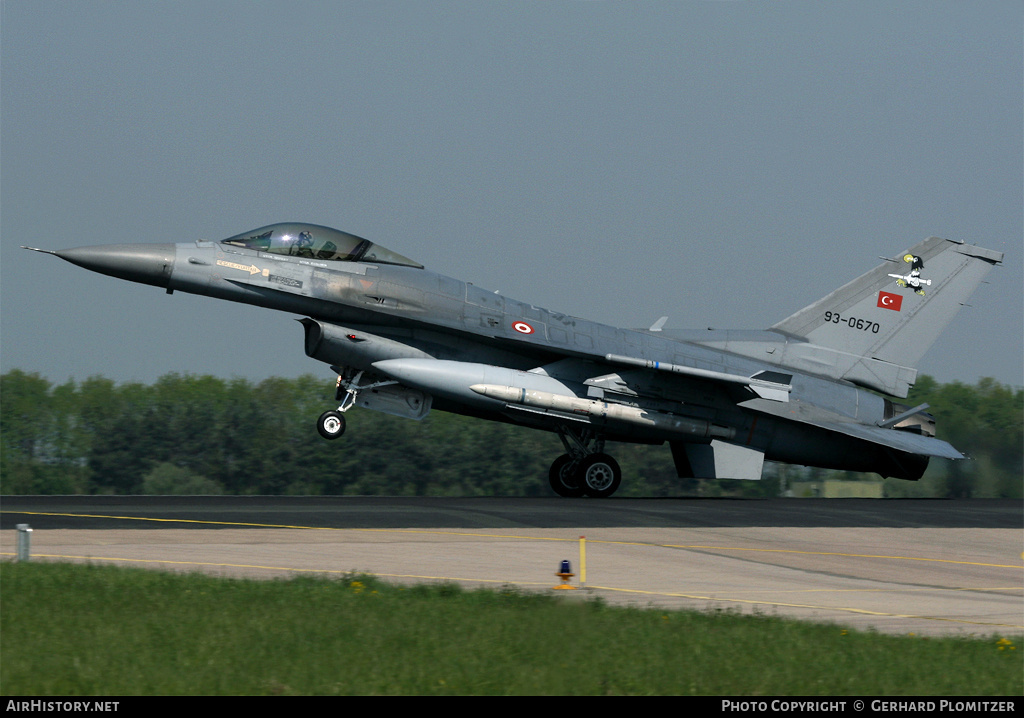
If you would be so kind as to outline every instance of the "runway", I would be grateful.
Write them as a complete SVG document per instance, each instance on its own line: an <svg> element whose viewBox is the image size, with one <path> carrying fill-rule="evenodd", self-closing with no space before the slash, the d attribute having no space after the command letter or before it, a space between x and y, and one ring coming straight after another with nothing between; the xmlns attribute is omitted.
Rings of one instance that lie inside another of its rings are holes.
<svg viewBox="0 0 1024 718"><path fill-rule="evenodd" d="M541 499L334 497L64 497L3 497L0 501L0 554L9 561L15 553L16 524L30 524L33 561L78 561L261 578L365 572L393 582L455 581L467 587L513 585L525 590L547 591L560 581L554 575L562 559L571 561L577 590L557 593L570 598L599 597L607 603L780 615L896 634L1014 636L1024 635L1024 506L1020 501L858 500ZM585 577L581 575L581 536L585 536Z"/></svg>

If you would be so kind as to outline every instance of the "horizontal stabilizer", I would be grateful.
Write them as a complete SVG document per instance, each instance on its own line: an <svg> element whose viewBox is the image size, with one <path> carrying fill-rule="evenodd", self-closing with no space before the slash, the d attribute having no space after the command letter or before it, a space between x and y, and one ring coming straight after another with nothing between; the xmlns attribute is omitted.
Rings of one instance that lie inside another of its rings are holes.
<svg viewBox="0 0 1024 718"><path fill-rule="evenodd" d="M824 422L811 422L815 425L900 451L925 456L956 460L965 459L963 455L948 443L939 439L907 431L870 426L852 422L826 421Z"/></svg>
<svg viewBox="0 0 1024 718"><path fill-rule="evenodd" d="M749 401L744 406L757 412L782 419L821 428L899 451L924 456L956 460L966 458L948 443L930 436L906 430L866 424L852 421L833 413L822 415L817 412L792 412L786 407L776 404L761 403L755 407ZM912 414L916 414L921 410L920 406L913 409ZM904 419L907 412L903 412L900 416Z"/></svg>

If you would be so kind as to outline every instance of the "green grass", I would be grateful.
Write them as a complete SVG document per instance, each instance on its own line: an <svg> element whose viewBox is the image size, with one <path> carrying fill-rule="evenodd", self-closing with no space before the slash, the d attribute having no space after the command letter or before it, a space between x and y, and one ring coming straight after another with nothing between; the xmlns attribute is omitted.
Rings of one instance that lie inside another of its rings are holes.
<svg viewBox="0 0 1024 718"><path fill-rule="evenodd" d="M466 591L452 585L401 588L361 576L264 581L231 579L91 565L4 562L0 564L0 689L7 695L498 694L594 695L599 694L799 695L1020 695L1024 689L1024 652L1019 637L985 639L897 637L768 617L623 608L508 590Z"/></svg>

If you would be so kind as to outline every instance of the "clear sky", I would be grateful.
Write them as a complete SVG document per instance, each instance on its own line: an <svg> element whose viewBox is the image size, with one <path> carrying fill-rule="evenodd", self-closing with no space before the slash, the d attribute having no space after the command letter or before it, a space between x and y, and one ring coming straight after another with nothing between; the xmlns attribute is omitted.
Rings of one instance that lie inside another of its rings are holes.
<svg viewBox="0 0 1024 718"><path fill-rule="evenodd" d="M643 327L668 314L667 328L765 328L924 238L935 234L1003 251L1007 256L918 366L942 382L987 377L1022 385L1024 186L1024 6L1018 1L573 2L266 0L99 1L3 0L0 9L0 368L35 371L55 382L97 375L148 382L169 371L256 379L314 373L332 382L329 368L304 356L301 328L290 315L123 282L17 247L23 244L54 249L106 243L215 240L278 221L309 221L356 233L447 274L550 309L620 326Z"/></svg>

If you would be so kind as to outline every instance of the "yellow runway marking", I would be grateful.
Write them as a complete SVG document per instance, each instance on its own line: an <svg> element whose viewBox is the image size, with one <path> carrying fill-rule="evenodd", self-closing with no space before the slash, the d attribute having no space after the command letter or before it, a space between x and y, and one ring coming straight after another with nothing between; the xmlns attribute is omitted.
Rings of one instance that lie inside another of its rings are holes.
<svg viewBox="0 0 1024 718"><path fill-rule="evenodd" d="M693 545L680 545L662 544L662 546L669 548L716 550L725 550L759 552L830 556L837 556L853 558L863 558L897 560L919 561L1004 568L1024 568L1024 562L1020 565L1008 565L935 558L863 554L836 552L805 551L785 549L740 548Z"/></svg>
<svg viewBox="0 0 1024 718"><path fill-rule="evenodd" d="M184 523L238 527L347 532L396 533L448 535L490 538L509 538L529 540L556 541L577 541L577 538L530 537L507 535L498 535L417 529L340 528L277 524L179 519L107 515L98 515L40 512L8 511L0 511L0 513L15 513L21 515L60 516L83 518L96 518L174 523Z"/></svg>
<svg viewBox="0 0 1024 718"><path fill-rule="evenodd" d="M102 561L212 567L223 568L237 568L325 574L358 574L363 572L349 570L314 568L303 568L210 562L186 561L178 561L162 559L129 558L96 556L86 556L32 553L32 558L72 559L88 561ZM510 584L510 581L505 580L405 574L367 573L375 577L402 578L443 581L452 581L478 583ZM531 582L517 581L515 585L534 585L545 586L552 582ZM0 556L15 556L12 552L0 552Z"/></svg>
<svg viewBox="0 0 1024 718"><path fill-rule="evenodd" d="M445 535L462 536L478 538L512 539L528 541L578 542L578 538L536 537L512 535L472 533L419 529L387 529L318 527L291 525L161 518L63 513L10 511L0 511L0 513L15 513L21 515L60 516L83 518L99 518L110 519L245 527L327 531ZM613 545L640 546L695 550L705 550L774 553L801 555L836 556L840 557L929 562L1002 568L1024 568L1024 564L1018 565L999 564L948 559L920 557L780 549L697 545L684 545L604 540L588 538L588 542Z"/></svg>
<svg viewBox="0 0 1024 718"><path fill-rule="evenodd" d="M905 587L898 589L899 593L925 592L936 591L968 591L972 592L1001 591L1019 591L1024 590L1024 586L998 587L965 587L943 586L930 586L919 588L913 588ZM845 589L827 589L803 589L781 590L758 590L758 593L770 594L807 593L882 593L892 592L892 589L865 588ZM892 583L892 581L886 581L878 579L870 579L874 582Z"/></svg>
<svg viewBox="0 0 1024 718"><path fill-rule="evenodd" d="M874 616L897 618L907 618L968 624L1019 629L1024 629L1024 624L1008 624L920 615L892 613L873 611L851 607L829 606L823 606L808 604L789 603L705 596L676 593L668 593L598 586L593 586L590 588L618 592L631 593L641 595L650 595L720 602L738 603L752 605L764 605L788 608L800 608L827 611L839 611Z"/></svg>

